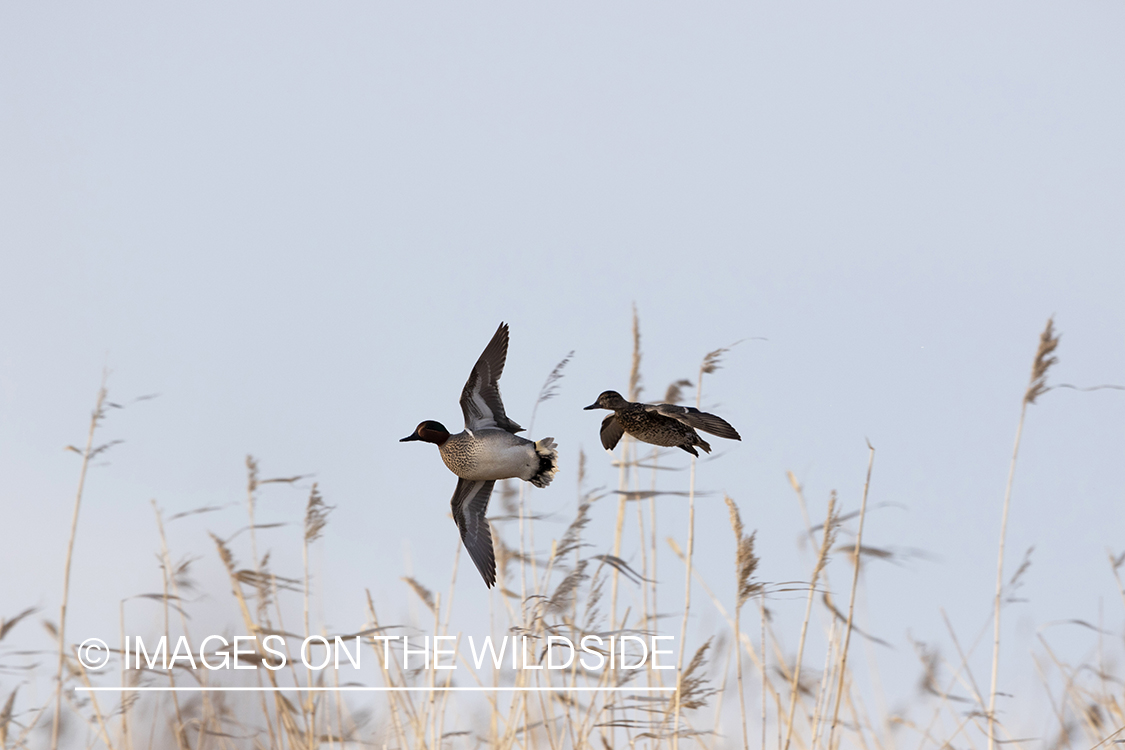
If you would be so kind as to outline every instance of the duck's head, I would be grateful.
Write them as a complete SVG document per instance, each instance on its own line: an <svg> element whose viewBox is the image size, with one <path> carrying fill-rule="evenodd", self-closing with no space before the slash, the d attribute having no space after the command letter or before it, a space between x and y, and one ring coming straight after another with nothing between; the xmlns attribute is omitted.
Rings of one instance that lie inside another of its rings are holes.
<svg viewBox="0 0 1125 750"><path fill-rule="evenodd" d="M584 407L584 410L600 409L615 410L623 407L629 403L616 391L609 390L604 392L599 395L595 402L588 406Z"/></svg>
<svg viewBox="0 0 1125 750"><path fill-rule="evenodd" d="M433 443L440 446L450 437L450 433L441 423L432 420L428 420L420 423L412 433L406 437L402 438L399 442L422 441Z"/></svg>

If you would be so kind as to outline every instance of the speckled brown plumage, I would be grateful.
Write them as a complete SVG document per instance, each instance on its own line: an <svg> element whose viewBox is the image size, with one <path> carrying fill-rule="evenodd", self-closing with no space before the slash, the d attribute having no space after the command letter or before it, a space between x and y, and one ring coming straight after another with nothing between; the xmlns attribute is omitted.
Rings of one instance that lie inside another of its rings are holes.
<svg viewBox="0 0 1125 750"><path fill-rule="evenodd" d="M612 450L625 432L642 442L667 447L678 447L698 457L696 446L708 454L712 447L697 434L696 429L727 439L742 440L737 431L723 419L717 416L694 408L668 404L648 404L628 401L615 391L604 391L587 409L607 409L613 412L603 420L600 433L603 446L608 450Z"/></svg>

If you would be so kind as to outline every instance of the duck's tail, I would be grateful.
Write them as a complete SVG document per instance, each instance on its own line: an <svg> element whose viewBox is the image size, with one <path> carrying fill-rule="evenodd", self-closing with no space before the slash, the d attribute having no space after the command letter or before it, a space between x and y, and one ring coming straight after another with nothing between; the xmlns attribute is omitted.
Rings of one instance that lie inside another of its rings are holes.
<svg viewBox="0 0 1125 750"><path fill-rule="evenodd" d="M677 446L694 456L698 457L698 452L696 449L696 445L706 453L710 454L712 450L710 445L696 434L694 437L694 442L681 444Z"/></svg>
<svg viewBox="0 0 1125 750"><path fill-rule="evenodd" d="M553 438L547 437L535 442L535 451L539 461L538 469L528 480L535 486L541 488L548 486L558 471L558 455Z"/></svg>

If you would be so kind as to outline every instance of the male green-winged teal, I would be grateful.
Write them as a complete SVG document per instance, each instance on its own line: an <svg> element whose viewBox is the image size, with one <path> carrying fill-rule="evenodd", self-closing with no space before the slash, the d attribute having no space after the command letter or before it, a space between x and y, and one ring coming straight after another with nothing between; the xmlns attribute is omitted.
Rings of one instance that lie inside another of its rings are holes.
<svg viewBox="0 0 1125 750"><path fill-rule="evenodd" d="M451 501L453 515L468 553L490 589L495 584L495 559L486 511L495 480L520 477L538 487L546 487L558 471L557 454L553 437L534 442L515 435L524 429L506 416L498 385L505 364L509 338L507 325L502 322L471 371L460 398L465 424L464 432L453 435L439 422L428 420L419 424L413 433L399 441L423 441L436 444L444 463L459 479Z"/></svg>
<svg viewBox="0 0 1125 750"><path fill-rule="evenodd" d="M601 441L606 450L612 450L625 432L638 440L659 446L678 447L698 457L697 446L709 454L712 447L697 434L696 429L724 438L742 440L737 431L721 417L694 408L670 404L648 404L628 401L617 392L612 390L601 393L593 404L586 406L583 410L607 409L613 412L603 420L600 432Z"/></svg>

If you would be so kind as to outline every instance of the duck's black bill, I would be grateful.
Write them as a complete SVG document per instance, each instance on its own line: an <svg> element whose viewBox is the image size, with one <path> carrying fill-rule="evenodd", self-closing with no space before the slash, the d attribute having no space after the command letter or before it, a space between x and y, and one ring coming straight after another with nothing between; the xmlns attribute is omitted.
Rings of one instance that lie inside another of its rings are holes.
<svg viewBox="0 0 1125 750"><path fill-rule="evenodd" d="M406 437L402 438L399 442L417 441L422 439L417 433L413 433Z"/></svg>
<svg viewBox="0 0 1125 750"><path fill-rule="evenodd" d="M583 406L583 410L591 410L599 408L597 403L595 403L588 406L584 407Z"/></svg>

